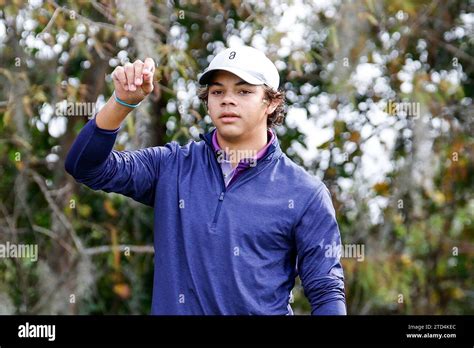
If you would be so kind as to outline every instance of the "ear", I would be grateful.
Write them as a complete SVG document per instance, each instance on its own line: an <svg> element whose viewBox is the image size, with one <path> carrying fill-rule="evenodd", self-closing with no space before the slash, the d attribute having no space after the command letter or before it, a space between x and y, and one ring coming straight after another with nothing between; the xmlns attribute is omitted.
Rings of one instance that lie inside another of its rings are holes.
<svg viewBox="0 0 474 348"><path fill-rule="evenodd" d="M267 99L264 99L264 103L268 105L267 106L266 114L270 115L271 114L275 111L278 106L279 102L278 99L273 100L273 102L269 104Z"/></svg>

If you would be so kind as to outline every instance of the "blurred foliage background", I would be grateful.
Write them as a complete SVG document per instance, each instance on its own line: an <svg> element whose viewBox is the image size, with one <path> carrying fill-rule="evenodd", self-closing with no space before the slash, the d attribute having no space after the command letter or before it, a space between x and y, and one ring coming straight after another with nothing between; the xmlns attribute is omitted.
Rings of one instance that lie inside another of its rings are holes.
<svg viewBox="0 0 474 348"><path fill-rule="evenodd" d="M0 258L0 314L149 314L153 274L152 209L119 195L96 192L74 182L64 171L64 159L74 139L93 112L86 107L100 107L113 93L110 75L116 65L150 56L157 62L155 91L126 121L115 146L119 151L159 145L175 140L183 144L213 127L196 95L196 78L217 52L229 45L248 44L263 50L277 64L287 96L287 123L277 130L283 149L292 159L323 180L331 190L344 244L364 245L364 258L344 257L347 303L349 314L474 314L474 140L473 136L474 0L300 1L124 1L10 1L0 0L0 242L38 244L39 260ZM414 102L420 109L419 117L386 109L389 102ZM294 311L300 315L311 311L298 281L294 291Z"/></svg>

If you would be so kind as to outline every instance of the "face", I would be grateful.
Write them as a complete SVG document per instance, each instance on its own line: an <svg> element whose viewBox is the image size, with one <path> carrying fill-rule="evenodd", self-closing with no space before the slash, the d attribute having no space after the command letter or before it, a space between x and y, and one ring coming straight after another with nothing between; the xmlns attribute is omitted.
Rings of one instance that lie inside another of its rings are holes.
<svg viewBox="0 0 474 348"><path fill-rule="evenodd" d="M264 99L265 93L262 86L248 84L239 77L227 71L219 70L213 75L209 84L208 107L209 114L220 135L225 138L232 140L244 139L262 131L266 133L267 125L267 117L275 110L276 106L270 104Z"/></svg>

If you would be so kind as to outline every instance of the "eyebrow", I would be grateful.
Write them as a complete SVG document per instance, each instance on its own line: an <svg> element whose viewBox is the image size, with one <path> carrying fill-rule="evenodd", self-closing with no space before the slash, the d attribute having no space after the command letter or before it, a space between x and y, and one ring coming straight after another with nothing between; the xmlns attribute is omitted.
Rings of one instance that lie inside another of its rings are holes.
<svg viewBox="0 0 474 348"><path fill-rule="evenodd" d="M241 80L235 84L235 86L239 86L243 85L254 86L252 85L247 82L243 80ZM223 86L223 84L219 82L218 82L213 81L208 84L209 88L211 86Z"/></svg>

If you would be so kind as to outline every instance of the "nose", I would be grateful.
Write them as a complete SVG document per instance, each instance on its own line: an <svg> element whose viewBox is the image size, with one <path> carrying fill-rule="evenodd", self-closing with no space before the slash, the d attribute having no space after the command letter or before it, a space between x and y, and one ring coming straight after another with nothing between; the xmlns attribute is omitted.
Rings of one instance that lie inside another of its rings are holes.
<svg viewBox="0 0 474 348"><path fill-rule="evenodd" d="M223 97L221 101L221 106L230 105L236 105L235 99L232 94L231 92L225 92Z"/></svg>

